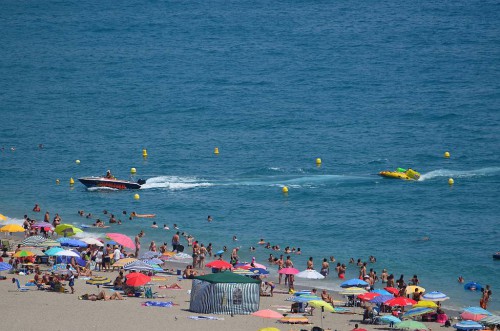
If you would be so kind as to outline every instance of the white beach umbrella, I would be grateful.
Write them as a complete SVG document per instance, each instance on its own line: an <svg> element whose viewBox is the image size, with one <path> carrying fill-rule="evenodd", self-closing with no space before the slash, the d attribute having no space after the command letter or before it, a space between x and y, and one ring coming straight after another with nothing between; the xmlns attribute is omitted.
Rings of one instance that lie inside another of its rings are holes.
<svg viewBox="0 0 500 331"><path fill-rule="evenodd" d="M95 245L100 247L104 246L104 244L98 240L94 238L88 237L89 238L85 238L79 239L82 241L90 245Z"/></svg>
<svg viewBox="0 0 500 331"><path fill-rule="evenodd" d="M307 270L302 271L295 275L296 277L308 279L324 279L325 277L315 270L309 269L305 269Z"/></svg>
<svg viewBox="0 0 500 331"><path fill-rule="evenodd" d="M69 250L63 250L61 251L56 253L55 256L59 256L76 257L80 257L80 255L73 251Z"/></svg>

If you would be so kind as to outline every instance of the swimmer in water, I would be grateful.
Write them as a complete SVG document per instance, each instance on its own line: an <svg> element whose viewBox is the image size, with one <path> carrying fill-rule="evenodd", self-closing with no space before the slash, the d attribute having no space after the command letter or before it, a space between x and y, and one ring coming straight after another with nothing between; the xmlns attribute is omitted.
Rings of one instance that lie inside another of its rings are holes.
<svg viewBox="0 0 500 331"><path fill-rule="evenodd" d="M461 276L458 277L458 282L461 283L463 283L464 282L464 278Z"/></svg>
<svg viewBox="0 0 500 331"><path fill-rule="evenodd" d="M179 227L176 225L178 224L174 224L173 226L175 230L176 228L178 231Z"/></svg>
<svg viewBox="0 0 500 331"><path fill-rule="evenodd" d="M155 221L154 221L152 225L151 224L151 228L158 228L158 226Z"/></svg>
<svg viewBox="0 0 500 331"><path fill-rule="evenodd" d="M168 226L165 224L164 223L164 228L163 226L164 230L170 230Z"/></svg>
<svg viewBox="0 0 500 331"><path fill-rule="evenodd" d="M212 217L209 215L208 214L207 220L208 222L212 222Z"/></svg>
<svg viewBox="0 0 500 331"><path fill-rule="evenodd" d="M233 241L237 241L238 240L235 234L233 237Z"/></svg>

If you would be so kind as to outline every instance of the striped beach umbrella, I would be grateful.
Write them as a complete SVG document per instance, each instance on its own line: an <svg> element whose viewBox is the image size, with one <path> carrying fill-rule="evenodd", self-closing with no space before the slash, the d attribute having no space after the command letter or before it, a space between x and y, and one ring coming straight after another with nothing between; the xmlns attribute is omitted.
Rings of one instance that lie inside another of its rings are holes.
<svg viewBox="0 0 500 331"><path fill-rule="evenodd" d="M141 259L150 259L155 258L161 255L161 254L162 253L158 252L149 251L142 254ZM174 255L173 253L172 255Z"/></svg>
<svg viewBox="0 0 500 331"><path fill-rule="evenodd" d="M61 245L60 243L55 240L50 239L45 241L44 241L34 246L41 247L60 247Z"/></svg>
<svg viewBox="0 0 500 331"><path fill-rule="evenodd" d="M34 256L35 254L29 251L22 250L17 252L14 255L14 257L27 257Z"/></svg>
<svg viewBox="0 0 500 331"><path fill-rule="evenodd" d="M123 268L126 270L146 271L152 271L154 268L150 265L140 260L135 260L137 261L130 262L126 264L125 264Z"/></svg>
<svg viewBox="0 0 500 331"><path fill-rule="evenodd" d="M500 316L494 315L489 316L485 317L478 322L481 322L482 324L489 325L500 325Z"/></svg>
<svg viewBox="0 0 500 331"><path fill-rule="evenodd" d="M22 247L23 246L35 246L47 240L48 239L42 236L31 236L26 238L21 242Z"/></svg>
<svg viewBox="0 0 500 331"><path fill-rule="evenodd" d="M134 258L124 258L115 262L112 266L113 267L123 267L128 263L133 262L138 260Z"/></svg>
<svg viewBox="0 0 500 331"><path fill-rule="evenodd" d="M464 312L467 312L475 314L481 314L485 315L490 316L493 314L487 310L480 307L466 307L468 308L464 308Z"/></svg>
<svg viewBox="0 0 500 331"><path fill-rule="evenodd" d="M411 318L417 316L423 315L429 313L434 312L435 311L431 308L423 307L419 307L417 308L413 308L409 310L402 315L403 318Z"/></svg>
<svg viewBox="0 0 500 331"><path fill-rule="evenodd" d="M458 330L462 330L466 331L473 330L481 330L483 329L483 325L474 321L467 320L463 321L462 321L452 326Z"/></svg>
<svg viewBox="0 0 500 331"><path fill-rule="evenodd" d="M439 291L433 291L427 293L422 296L422 299L429 301L438 302L448 300L449 298L447 295Z"/></svg>
<svg viewBox="0 0 500 331"><path fill-rule="evenodd" d="M112 282L112 280L106 277L102 276L95 276L86 281L86 284L95 285L99 288L100 285L103 285L108 284Z"/></svg>

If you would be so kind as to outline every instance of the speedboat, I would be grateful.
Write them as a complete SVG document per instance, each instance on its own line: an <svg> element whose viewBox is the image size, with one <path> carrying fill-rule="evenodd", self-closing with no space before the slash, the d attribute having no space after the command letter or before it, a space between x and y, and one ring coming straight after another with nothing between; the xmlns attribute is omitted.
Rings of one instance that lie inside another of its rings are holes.
<svg viewBox="0 0 500 331"><path fill-rule="evenodd" d="M500 251L493 254L493 259L500 260Z"/></svg>
<svg viewBox="0 0 500 331"><path fill-rule="evenodd" d="M389 178L393 178L405 180L418 180L420 177L420 173L410 168L408 169L398 168L394 171L382 171L378 174L381 176Z"/></svg>
<svg viewBox="0 0 500 331"><path fill-rule="evenodd" d="M121 190L128 189L140 189L141 185L145 184L146 180L140 179L136 182L129 181L125 180L120 180L115 178L97 177L83 177L77 179L88 188L109 188Z"/></svg>

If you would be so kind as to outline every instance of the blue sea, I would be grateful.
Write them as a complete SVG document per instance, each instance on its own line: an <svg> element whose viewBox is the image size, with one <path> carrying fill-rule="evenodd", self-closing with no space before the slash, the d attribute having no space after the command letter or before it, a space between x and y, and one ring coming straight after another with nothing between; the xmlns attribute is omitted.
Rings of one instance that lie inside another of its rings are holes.
<svg viewBox="0 0 500 331"><path fill-rule="evenodd" d="M491 257L500 247L500 158L500 1L419 1L218 1L74 1L4 0L0 5L0 134L0 212L18 223L24 214L40 219L45 211L60 214L64 222L80 225L93 222L76 214L80 209L104 220L103 209L120 216L124 224L108 229L133 236L144 229L143 247L152 241L169 243L174 230L162 230L163 224L178 226L204 244L213 243L215 250L240 246L242 259L264 261L273 252L260 246L253 253L248 250L262 238L274 245L300 247L304 254L291 256L297 267L304 270L308 256L313 257L318 270L322 259L331 256L346 264L351 257L365 261L373 254L378 262L368 265L379 273L385 267L398 278L403 273L407 281L416 273L427 290L439 290L452 297L444 306L454 308L479 305L479 293L465 292L457 277L491 286L493 293L489 308L500 313L500 263ZM129 178L131 166L137 169L136 178L148 179L141 191L88 190L77 181L71 188L69 178L104 174L108 168L119 178ZM420 181L410 182L380 178L378 171L410 167L423 173ZM335 289L340 284L333 272L327 279L304 284ZM156 218L128 220L121 215L122 210L157 214ZM358 275L357 267L348 264L347 279ZM41 204L42 214L32 213L34 203ZM91 235L104 235L105 230L93 230ZM282 186L288 186L288 195L282 194ZM149 228L155 220L161 229Z"/></svg>

